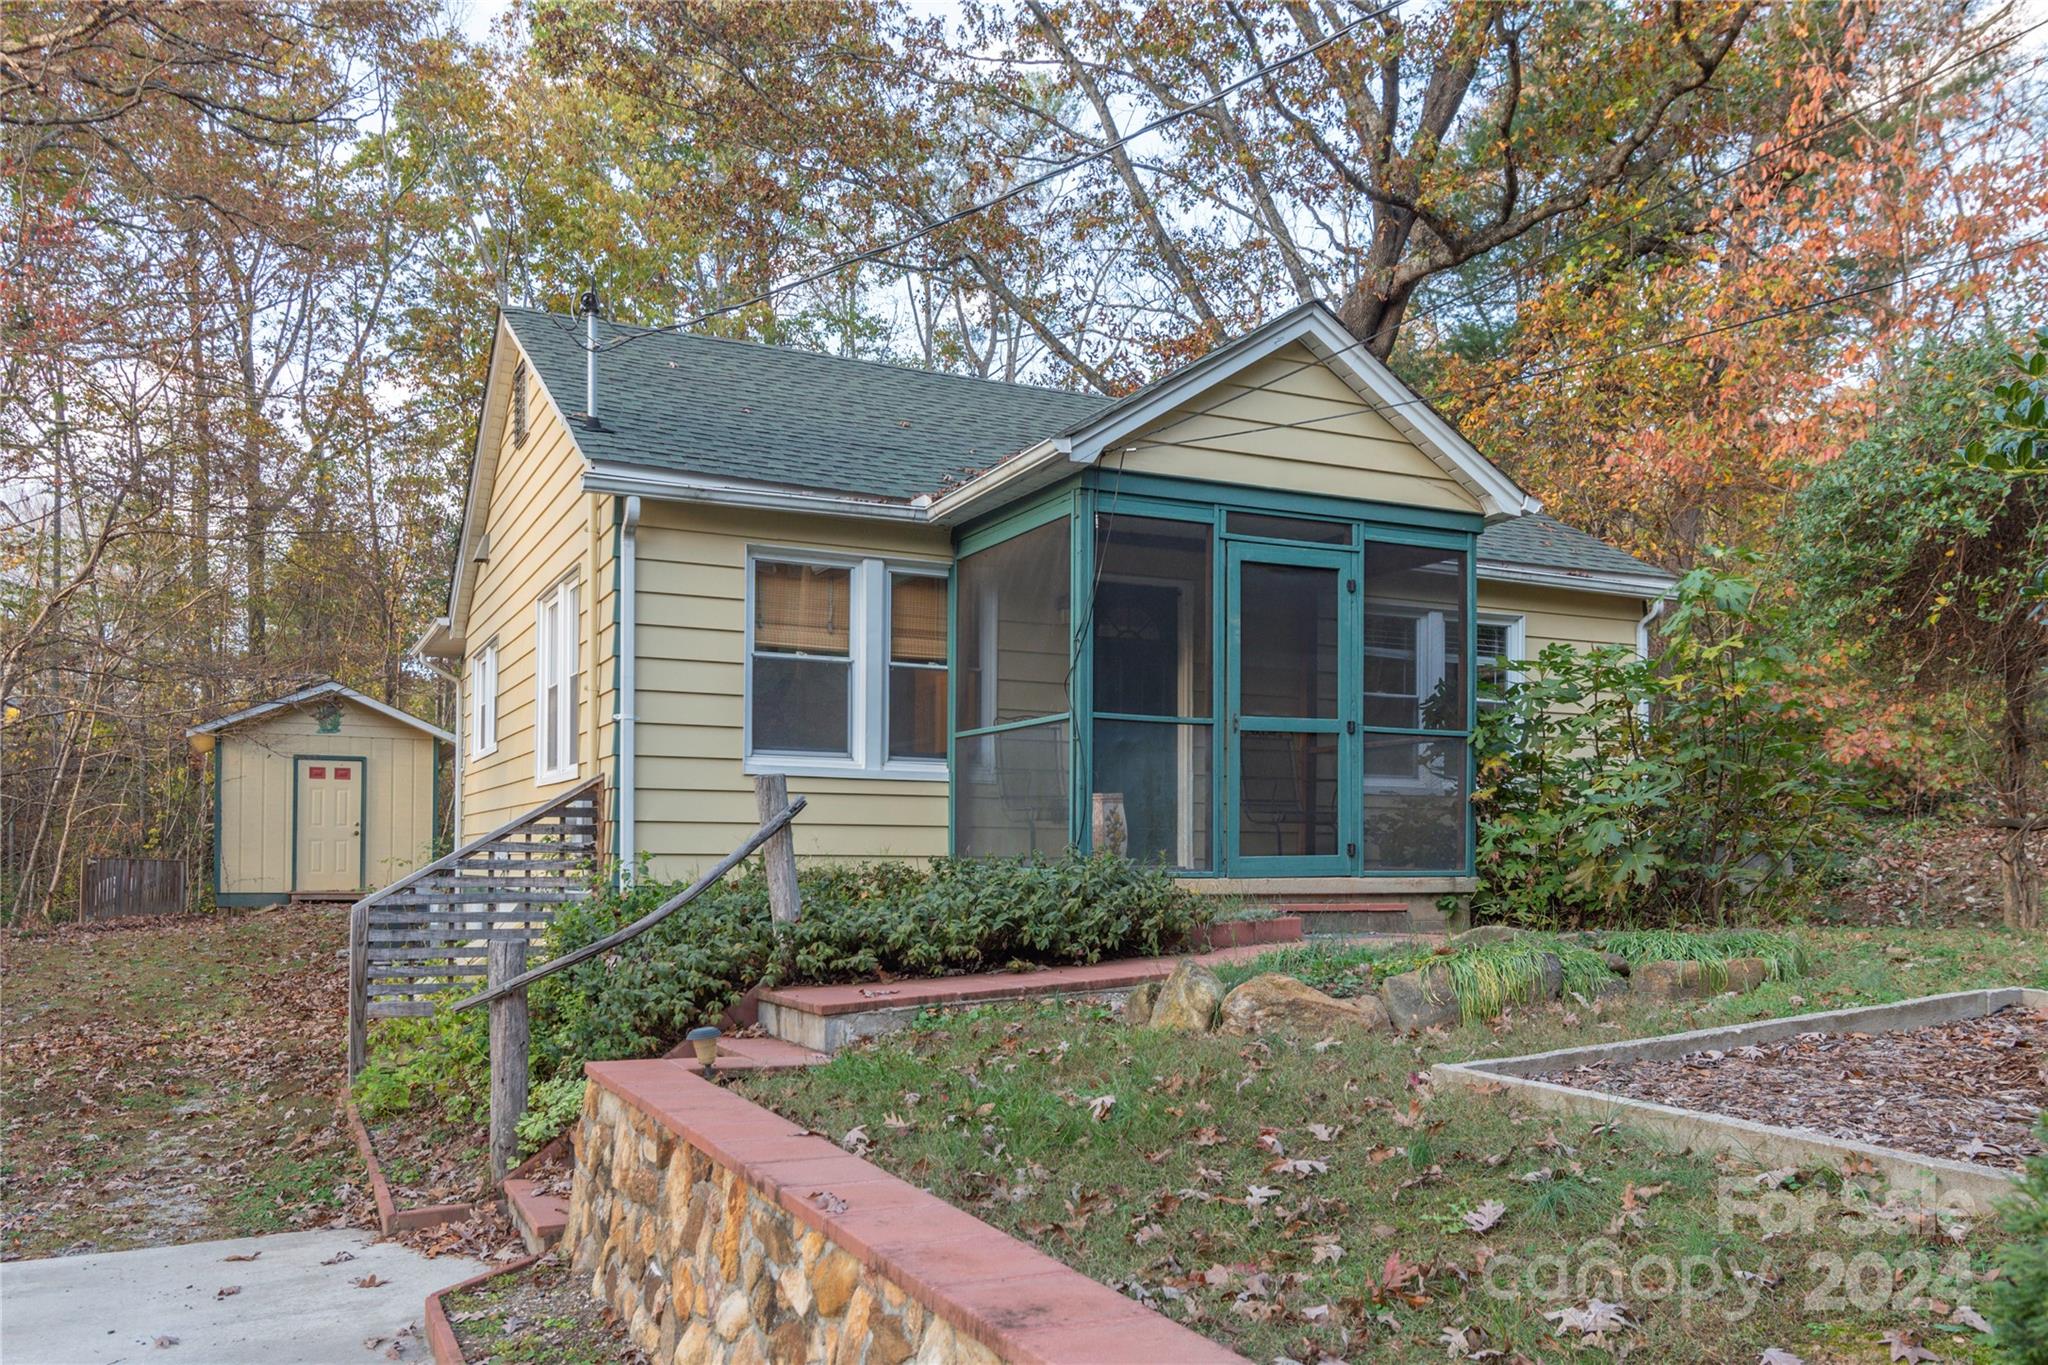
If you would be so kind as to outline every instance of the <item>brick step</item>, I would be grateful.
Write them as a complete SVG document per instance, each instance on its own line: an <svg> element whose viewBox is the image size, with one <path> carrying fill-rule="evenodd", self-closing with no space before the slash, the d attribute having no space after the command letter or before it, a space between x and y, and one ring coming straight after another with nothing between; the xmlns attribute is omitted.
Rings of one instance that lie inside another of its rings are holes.
<svg viewBox="0 0 2048 1365"><path fill-rule="evenodd" d="M503 1184L508 1215L520 1234L529 1252L536 1255L543 1253L562 1237L569 1213L569 1199L542 1192L539 1182L529 1178L510 1177Z"/></svg>

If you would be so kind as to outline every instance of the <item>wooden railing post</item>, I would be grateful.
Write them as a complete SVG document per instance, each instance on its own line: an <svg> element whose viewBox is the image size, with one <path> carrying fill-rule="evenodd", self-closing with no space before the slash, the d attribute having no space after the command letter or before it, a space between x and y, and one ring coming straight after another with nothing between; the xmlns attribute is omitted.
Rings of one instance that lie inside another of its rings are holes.
<svg viewBox="0 0 2048 1365"><path fill-rule="evenodd" d="M366 1065L368 994L368 931L369 909L367 904L359 903L351 907L349 918L348 1015L348 1076L352 1080Z"/></svg>
<svg viewBox="0 0 2048 1365"><path fill-rule="evenodd" d="M791 828L786 823L769 837L761 848L768 881L772 920L778 924L796 923L802 914ZM779 774L762 774L754 777L758 817L764 825L783 811L789 805L786 776Z"/></svg>
<svg viewBox="0 0 2048 1365"><path fill-rule="evenodd" d="M490 1087L489 1142L493 1181L501 1183L518 1158L516 1124L527 1106L530 1028L526 987L520 986L489 1002ZM526 970L527 942L523 937L491 936L487 948L487 981L492 988L511 981Z"/></svg>

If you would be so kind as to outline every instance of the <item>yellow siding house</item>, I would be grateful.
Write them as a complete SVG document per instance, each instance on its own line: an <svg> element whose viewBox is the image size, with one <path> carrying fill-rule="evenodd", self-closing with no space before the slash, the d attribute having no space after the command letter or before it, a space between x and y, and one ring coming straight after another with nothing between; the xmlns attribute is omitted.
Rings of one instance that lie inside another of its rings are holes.
<svg viewBox="0 0 2048 1365"><path fill-rule="evenodd" d="M449 610L421 646L461 678L458 842L597 775L606 779L610 857L672 879L702 868L738 844L757 821L752 777L777 771L810 800L794 834L804 860L1030 855L1111 845L1215 892L1388 914L1387 926L1430 921L1438 898L1472 889L1471 735L1480 689L1550 643L1637 647L1672 577L1555 520L1312 302L1118 400L511 308L498 319Z"/></svg>
<svg viewBox="0 0 2048 1365"><path fill-rule="evenodd" d="M441 745L455 743L453 734L335 682L324 682L248 708L187 731L194 748L211 755L215 839L214 888L218 905L266 905L293 899L354 900L365 892L398 879L431 859L438 832L437 780Z"/></svg>

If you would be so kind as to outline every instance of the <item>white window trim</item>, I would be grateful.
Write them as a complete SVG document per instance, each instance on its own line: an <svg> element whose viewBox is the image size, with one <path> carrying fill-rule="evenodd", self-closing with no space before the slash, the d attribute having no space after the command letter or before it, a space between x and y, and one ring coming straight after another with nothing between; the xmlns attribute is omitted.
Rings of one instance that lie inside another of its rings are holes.
<svg viewBox="0 0 2048 1365"><path fill-rule="evenodd" d="M582 605L578 578L571 576L552 585L536 600L534 663L535 695L533 738L536 785L551 785L575 779L580 773L580 738L575 732L580 715L580 614ZM564 665L557 700L557 717L570 761L550 767L547 763L547 690L550 676ZM568 612L568 654L565 661L557 660L547 627L548 607L566 597Z"/></svg>
<svg viewBox="0 0 2048 1365"><path fill-rule="evenodd" d="M944 579L949 571L948 561L858 556L798 547L748 546L744 579L743 696L743 771L750 775L778 773L798 777L837 777L900 780L945 781L949 773L945 759L889 759L887 751L890 574L919 573ZM766 562L849 569L849 755L845 757L754 748L753 717L757 564ZM950 668L946 694L950 703Z"/></svg>
<svg viewBox="0 0 2048 1365"><path fill-rule="evenodd" d="M470 759L475 760L490 756L497 751L500 708L500 698L497 643L494 638L473 656L471 666Z"/></svg>
<svg viewBox="0 0 2048 1365"><path fill-rule="evenodd" d="M1511 665L1506 672L1509 686L1519 686L1525 678L1525 672L1512 664L1526 658L1526 617L1520 614L1480 611L1476 617L1477 624L1504 627L1507 633L1505 657Z"/></svg>

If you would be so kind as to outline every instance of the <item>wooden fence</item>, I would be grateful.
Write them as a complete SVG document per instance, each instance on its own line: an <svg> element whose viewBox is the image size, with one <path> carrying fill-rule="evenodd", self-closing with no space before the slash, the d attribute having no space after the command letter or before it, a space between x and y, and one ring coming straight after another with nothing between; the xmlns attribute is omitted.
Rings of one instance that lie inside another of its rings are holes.
<svg viewBox="0 0 2048 1365"><path fill-rule="evenodd" d="M188 909L187 867L182 860L141 858L98 858L85 861L80 890L80 918L85 921L181 913Z"/></svg>

